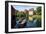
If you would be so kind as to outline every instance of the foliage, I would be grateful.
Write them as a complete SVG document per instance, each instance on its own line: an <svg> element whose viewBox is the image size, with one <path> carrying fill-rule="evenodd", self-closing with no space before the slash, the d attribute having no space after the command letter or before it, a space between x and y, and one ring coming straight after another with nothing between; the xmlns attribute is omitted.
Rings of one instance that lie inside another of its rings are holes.
<svg viewBox="0 0 46 34"><path fill-rule="evenodd" d="M19 12L16 14L16 17L25 17L27 15Z"/></svg>
<svg viewBox="0 0 46 34"><path fill-rule="evenodd" d="M39 7L37 7L37 9L36 13L40 15L41 15L41 6Z"/></svg>

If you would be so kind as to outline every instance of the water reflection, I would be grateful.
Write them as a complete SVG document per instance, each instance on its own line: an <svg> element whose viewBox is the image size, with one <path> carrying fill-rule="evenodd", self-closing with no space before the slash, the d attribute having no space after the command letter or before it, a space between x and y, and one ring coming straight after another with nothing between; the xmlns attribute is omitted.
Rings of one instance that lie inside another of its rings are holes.
<svg viewBox="0 0 46 34"><path fill-rule="evenodd" d="M37 19L30 21L28 20L27 22L25 18L25 24L24 28L26 28L37 27L38 24L39 26L38 22L39 23L37 20ZM16 21L16 23L15 28L19 28L20 25L19 21Z"/></svg>

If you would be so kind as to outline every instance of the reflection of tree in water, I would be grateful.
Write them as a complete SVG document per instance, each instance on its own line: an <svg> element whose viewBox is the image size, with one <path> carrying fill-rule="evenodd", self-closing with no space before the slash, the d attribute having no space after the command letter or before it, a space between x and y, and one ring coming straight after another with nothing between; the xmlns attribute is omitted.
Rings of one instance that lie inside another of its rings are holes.
<svg viewBox="0 0 46 34"><path fill-rule="evenodd" d="M41 27L41 15L36 15L33 19L33 20L37 20L36 23L37 27Z"/></svg>
<svg viewBox="0 0 46 34"><path fill-rule="evenodd" d="M26 14L23 12L18 12L16 15L16 21L20 21L17 23L21 24L19 26L19 28L21 28L25 27L26 23ZM22 25L22 23L23 23L23 24Z"/></svg>

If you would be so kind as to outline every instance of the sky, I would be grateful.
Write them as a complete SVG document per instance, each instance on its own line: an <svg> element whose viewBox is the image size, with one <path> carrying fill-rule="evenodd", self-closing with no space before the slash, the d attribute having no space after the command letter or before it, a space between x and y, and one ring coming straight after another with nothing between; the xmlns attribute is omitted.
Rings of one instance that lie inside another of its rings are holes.
<svg viewBox="0 0 46 34"><path fill-rule="evenodd" d="M14 8L18 10L23 10L27 9L28 10L34 8L34 10L36 10L36 6L29 6L17 5L13 5Z"/></svg>

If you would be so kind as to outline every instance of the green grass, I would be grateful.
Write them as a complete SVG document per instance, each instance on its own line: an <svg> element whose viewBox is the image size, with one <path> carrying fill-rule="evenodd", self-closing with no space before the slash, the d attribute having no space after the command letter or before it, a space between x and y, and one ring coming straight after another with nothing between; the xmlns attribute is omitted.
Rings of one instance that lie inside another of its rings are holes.
<svg viewBox="0 0 46 34"><path fill-rule="evenodd" d="M33 15L32 17L36 19L41 19L41 15Z"/></svg>

